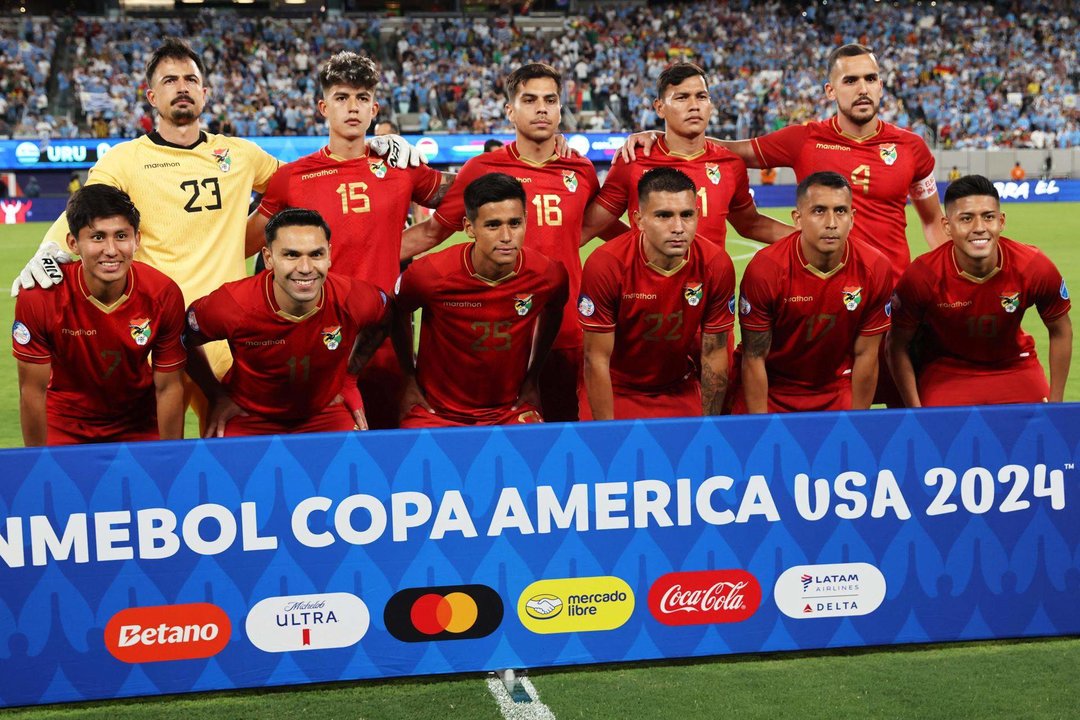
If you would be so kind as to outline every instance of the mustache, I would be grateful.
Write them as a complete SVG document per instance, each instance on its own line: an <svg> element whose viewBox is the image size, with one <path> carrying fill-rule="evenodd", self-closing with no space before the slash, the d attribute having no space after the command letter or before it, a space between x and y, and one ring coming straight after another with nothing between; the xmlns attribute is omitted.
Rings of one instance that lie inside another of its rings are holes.
<svg viewBox="0 0 1080 720"><path fill-rule="evenodd" d="M187 95L179 95L173 100L171 104L176 104L180 102L185 101L191 104L194 104L194 100L191 96Z"/></svg>

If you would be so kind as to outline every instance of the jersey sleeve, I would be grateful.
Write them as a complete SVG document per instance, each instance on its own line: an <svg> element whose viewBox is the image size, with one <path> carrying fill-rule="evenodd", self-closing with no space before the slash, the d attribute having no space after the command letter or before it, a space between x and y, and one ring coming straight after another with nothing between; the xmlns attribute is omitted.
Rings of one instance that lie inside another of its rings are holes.
<svg viewBox="0 0 1080 720"><path fill-rule="evenodd" d="M38 288L20 292L16 300L14 322L12 329L12 354L17 360L35 364L46 364L52 361L52 345L49 332L50 324L50 312L46 294L51 291Z"/></svg>
<svg viewBox="0 0 1080 720"><path fill-rule="evenodd" d="M434 220L444 227L453 231L459 231L463 229L463 221L465 214L464 193L465 189L470 182L485 173L485 169L479 156L468 161L462 168L454 182L432 216Z"/></svg>
<svg viewBox="0 0 1080 720"><path fill-rule="evenodd" d="M735 273L733 264L726 252L720 251L712 259L708 266L707 282L709 287L708 302L702 323L702 332L712 334L731 331L734 324L734 306Z"/></svg>
<svg viewBox="0 0 1080 720"><path fill-rule="evenodd" d="M258 212L268 219L286 207L285 201L288 196L288 185L292 172L288 165L285 165L271 178L261 199L258 208Z"/></svg>
<svg viewBox="0 0 1080 720"><path fill-rule="evenodd" d="M596 198L596 202L617 218L621 218L628 208L631 176L629 165L620 158L614 161Z"/></svg>
<svg viewBox="0 0 1080 720"><path fill-rule="evenodd" d="M804 125L792 125L760 137L751 139L752 148L759 162L762 167L790 167L794 164L804 145L808 127Z"/></svg>
<svg viewBox="0 0 1080 720"><path fill-rule="evenodd" d="M775 311L774 303L779 296L779 290L771 286L776 275L775 268L760 256L754 256L746 267L740 286L739 311L742 331L765 332L772 329Z"/></svg>
<svg viewBox="0 0 1080 720"><path fill-rule="evenodd" d="M578 301L578 316L581 327L586 331L603 333L615 331L620 301L619 264L616 258L607 253L595 252L587 260L583 270L580 295Z"/></svg>
<svg viewBox="0 0 1080 720"><path fill-rule="evenodd" d="M902 275L894 291L890 302L891 320L892 325L898 328L914 331L922 321L925 313L925 303L919 290L922 271L921 264L913 263Z"/></svg>
<svg viewBox="0 0 1080 720"><path fill-rule="evenodd" d="M247 147L255 168L253 183L253 191L261 193L266 190L270 181L280 166L281 162L250 141L240 140Z"/></svg>
<svg viewBox="0 0 1080 720"><path fill-rule="evenodd" d="M380 324L386 316L389 304L387 294L372 283L354 279L352 291L349 297L349 311L360 328Z"/></svg>
<svg viewBox="0 0 1080 720"><path fill-rule="evenodd" d="M584 183L588 198L592 199L598 197L601 190L595 167L591 161L584 159L580 173Z"/></svg>
<svg viewBox="0 0 1080 720"><path fill-rule="evenodd" d="M754 200L750 190L749 176L745 164L740 158L736 157L733 164L735 172L734 189L729 205L729 213L735 211L754 205Z"/></svg>
<svg viewBox="0 0 1080 720"><path fill-rule="evenodd" d="M442 175L440 171L423 164L418 167L408 169L413 188L411 197L412 201L422 205L430 201L436 194L442 182Z"/></svg>
<svg viewBox="0 0 1080 720"><path fill-rule="evenodd" d="M399 310L406 312L412 312L426 303L430 286L434 279L434 274L431 269L431 261L429 256L424 256L410 265L399 276L395 284L393 295L395 304Z"/></svg>
<svg viewBox="0 0 1080 720"><path fill-rule="evenodd" d="M914 175L913 182L909 189L909 195L915 200L921 200L938 195L936 181L934 177L935 159L925 142L916 136L913 146L915 156Z"/></svg>
<svg viewBox="0 0 1080 720"><path fill-rule="evenodd" d="M174 282L169 281L160 294L158 329L151 352L151 359L153 370L163 372L171 372L183 369L186 364L186 351L181 341L185 326L184 304L181 290Z"/></svg>
<svg viewBox="0 0 1080 720"><path fill-rule="evenodd" d="M569 297L569 277L567 271L561 263L553 260L549 260L549 264L545 275L550 291L549 305L559 307L565 307Z"/></svg>
<svg viewBox="0 0 1080 720"><path fill-rule="evenodd" d="M186 320L187 332L205 341L228 339L234 318L243 319L243 312L226 288L223 287L193 302L187 310Z"/></svg>
<svg viewBox="0 0 1080 720"><path fill-rule="evenodd" d="M858 331L860 335L869 336L881 334L887 331L891 324L891 264L884 256L878 255L871 267L871 273L867 276L873 284L868 290L867 297L867 306L861 317Z"/></svg>
<svg viewBox="0 0 1080 720"><path fill-rule="evenodd" d="M1071 309L1071 303L1065 281L1052 261L1042 252L1038 252L1034 257L1028 269L1028 276L1033 280L1032 295L1032 303L1037 307L1040 317L1045 321L1052 321L1068 313Z"/></svg>
<svg viewBox="0 0 1080 720"><path fill-rule="evenodd" d="M128 166L132 164L132 153L128 151L131 146L129 141L113 148L103 156L90 168L87 178L87 184L98 183L105 184L126 191L128 187Z"/></svg>

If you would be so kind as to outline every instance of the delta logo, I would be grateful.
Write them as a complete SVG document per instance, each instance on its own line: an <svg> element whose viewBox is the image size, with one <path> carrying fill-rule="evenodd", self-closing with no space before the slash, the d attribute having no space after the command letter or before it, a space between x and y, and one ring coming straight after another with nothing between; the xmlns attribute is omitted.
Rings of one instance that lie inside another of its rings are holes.
<svg viewBox="0 0 1080 720"><path fill-rule="evenodd" d="M621 579L613 576L596 576L592 577L543 580L532 583L520 594L517 605L519 619L529 631L540 634L549 634L613 630L625 624L634 611L635 597L629 585Z"/></svg>
<svg viewBox="0 0 1080 720"><path fill-rule="evenodd" d="M703 296L703 285L701 282L685 283L683 290L684 299L691 307L695 307L700 304Z"/></svg>
<svg viewBox="0 0 1080 720"><path fill-rule="evenodd" d="M265 652L284 652L349 647L358 643L365 635L370 625L370 613L362 599L350 593L325 593L318 594L270 597L260 601L249 612L244 625L247 637L255 647Z"/></svg>
<svg viewBox="0 0 1080 720"><path fill-rule="evenodd" d="M884 144L879 147L879 154L884 163L888 166L892 166L898 158L898 152L895 144L891 143L887 144Z"/></svg>
<svg viewBox="0 0 1080 720"><path fill-rule="evenodd" d="M800 619L867 615L877 609L884 600L887 586L884 576L878 568L866 563L839 563L829 564L795 566L784 571L777 580L774 589L774 599L781 612L791 618Z"/></svg>
<svg viewBox="0 0 1080 720"><path fill-rule="evenodd" d="M999 296L1001 305L1006 313L1015 313L1020 307L1020 292L1007 292Z"/></svg>
<svg viewBox="0 0 1080 720"><path fill-rule="evenodd" d="M462 585L404 589L392 596L385 606L383 618L385 627L392 636L403 642L418 642L474 639L488 636L498 628L504 618L504 605L496 590L484 585Z"/></svg>
<svg viewBox="0 0 1080 720"><path fill-rule="evenodd" d="M231 624L227 615L220 607L209 603L149 606L124 609L112 616L104 631L104 643L109 653L119 661L130 664L207 658L217 654L228 644L231 634Z"/></svg>
<svg viewBox="0 0 1080 720"><path fill-rule="evenodd" d="M323 329L321 335L324 343L328 350L333 351L339 347L342 340L341 326L330 326Z"/></svg>
<svg viewBox="0 0 1080 720"><path fill-rule="evenodd" d="M576 192L578 185L578 179L576 173L573 171L562 171L562 177L564 184L568 191L572 192Z"/></svg>
<svg viewBox="0 0 1080 720"><path fill-rule="evenodd" d="M857 309L861 302L862 298L862 290L861 286L846 286L842 288L843 304L848 311L853 311Z"/></svg>
<svg viewBox="0 0 1080 720"><path fill-rule="evenodd" d="M705 163L706 176L713 185L717 185L721 179L721 173L717 164L713 163Z"/></svg>
<svg viewBox="0 0 1080 720"><path fill-rule="evenodd" d="M514 298L514 307L515 311L518 316L526 316L530 311L533 304L533 294L516 294Z"/></svg>
<svg viewBox="0 0 1080 720"><path fill-rule="evenodd" d="M228 148L212 149L212 155L216 161L218 167L221 172L226 173L230 171L232 163L232 159Z"/></svg>
<svg viewBox="0 0 1080 720"><path fill-rule="evenodd" d="M145 317L138 317L129 321L129 330L132 338L139 347L144 346L149 342L151 335L150 319Z"/></svg>
<svg viewBox="0 0 1080 720"><path fill-rule="evenodd" d="M718 570L670 573L662 576L655 581L649 590L648 601L650 612L662 624L673 626L742 622L752 616L760 606L762 591L757 579L751 574L741 569Z"/></svg>

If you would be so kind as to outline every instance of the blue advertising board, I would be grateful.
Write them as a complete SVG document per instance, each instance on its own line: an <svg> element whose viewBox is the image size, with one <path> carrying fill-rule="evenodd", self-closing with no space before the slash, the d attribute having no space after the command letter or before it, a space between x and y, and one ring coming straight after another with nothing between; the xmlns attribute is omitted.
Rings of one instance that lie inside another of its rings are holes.
<svg viewBox="0 0 1080 720"><path fill-rule="evenodd" d="M0 486L0 706L326 681L770 651L1080 633L1080 508L1075 461L1080 450L1080 406L1068 404L582 424L459 430L378 432L1 451L5 480Z"/></svg>

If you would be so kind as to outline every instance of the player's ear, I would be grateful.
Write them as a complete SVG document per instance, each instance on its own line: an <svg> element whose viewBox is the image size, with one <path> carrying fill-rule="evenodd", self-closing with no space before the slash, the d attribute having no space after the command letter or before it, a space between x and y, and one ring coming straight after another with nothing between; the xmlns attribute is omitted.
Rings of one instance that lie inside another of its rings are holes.
<svg viewBox="0 0 1080 720"><path fill-rule="evenodd" d="M632 216L633 224L637 227L641 228L641 214L640 209L633 210Z"/></svg>
<svg viewBox="0 0 1080 720"><path fill-rule="evenodd" d="M140 247L141 241L141 231L136 231L134 238L134 249L136 250Z"/></svg>
<svg viewBox="0 0 1080 720"><path fill-rule="evenodd" d="M662 99L656 98L653 102L653 107L659 118L664 119L664 111L663 113L664 105Z"/></svg>
<svg viewBox="0 0 1080 720"><path fill-rule="evenodd" d="M326 103L324 98L320 98L317 102L317 107L318 111L323 118L327 117L326 107Z"/></svg>
<svg viewBox="0 0 1080 720"><path fill-rule="evenodd" d="M1005 213L999 210L1000 218L1000 227L1002 230L1005 226L1006 216L1005 218Z"/></svg>
<svg viewBox="0 0 1080 720"><path fill-rule="evenodd" d="M800 220L801 216L797 209L792 209L791 214L793 224L796 229L801 230Z"/></svg>
<svg viewBox="0 0 1080 720"><path fill-rule="evenodd" d="M273 257L272 252L270 246L264 245L261 250L264 266L268 269L273 270Z"/></svg>
<svg viewBox="0 0 1080 720"><path fill-rule="evenodd" d="M950 222L947 214L943 214L940 220L942 226L945 232L946 237L951 241L952 239L952 231Z"/></svg>
<svg viewBox="0 0 1080 720"><path fill-rule="evenodd" d="M77 247L77 238L70 233L66 233L66 240L68 247L74 254L78 255L79 253Z"/></svg>
<svg viewBox="0 0 1080 720"><path fill-rule="evenodd" d="M469 238L474 240L476 239L475 232L473 225L469 219L466 216L463 220L463 229L466 234Z"/></svg>
<svg viewBox="0 0 1080 720"><path fill-rule="evenodd" d="M835 89L831 82L826 82L824 87L825 91L826 97L829 101L836 101L836 94Z"/></svg>

